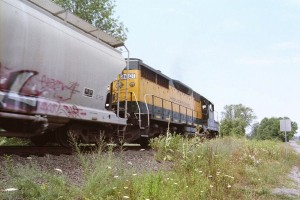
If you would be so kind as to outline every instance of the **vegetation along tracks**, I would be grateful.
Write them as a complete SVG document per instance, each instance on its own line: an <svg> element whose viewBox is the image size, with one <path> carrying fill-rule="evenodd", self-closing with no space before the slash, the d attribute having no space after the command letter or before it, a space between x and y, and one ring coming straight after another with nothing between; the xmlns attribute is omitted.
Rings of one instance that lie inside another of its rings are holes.
<svg viewBox="0 0 300 200"><path fill-rule="evenodd" d="M80 146L78 149L62 147L60 146L0 146L0 156L5 155L12 155L27 156L32 155L43 156L47 154L56 155L70 155L75 154L78 150L83 153L87 153L97 151L97 148L94 146ZM120 151L120 149L124 151L130 150L134 150L138 151L143 150L142 147L138 146L137 146L126 145L121 147L123 148L116 148L116 147L112 150L116 151Z"/></svg>

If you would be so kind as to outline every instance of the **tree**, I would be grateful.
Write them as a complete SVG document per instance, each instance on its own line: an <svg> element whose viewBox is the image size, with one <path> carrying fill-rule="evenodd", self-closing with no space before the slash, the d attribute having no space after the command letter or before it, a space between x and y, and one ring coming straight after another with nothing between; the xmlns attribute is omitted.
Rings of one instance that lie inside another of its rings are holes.
<svg viewBox="0 0 300 200"><path fill-rule="evenodd" d="M122 41L125 41L127 38L126 32L128 32L128 28L124 28L123 22L119 22L119 19L113 17L114 13L115 3L114 5L115 0L51 0L54 2L73 13L79 17L90 23L101 30L113 36Z"/></svg>
<svg viewBox="0 0 300 200"><path fill-rule="evenodd" d="M285 141L285 133L281 131L280 130L280 120L283 119L290 119L286 117L283 118L281 117L274 118L276 117L271 117L273 118L264 118L260 123L257 129L253 132L251 137L257 139L263 140L267 140L278 139L282 141ZM291 132L287 132L287 136L288 140L290 140L296 132L298 128L298 126L296 122L292 122L292 128Z"/></svg>
<svg viewBox="0 0 300 200"><path fill-rule="evenodd" d="M244 136L246 132L245 130L252 122L256 117L252 109L248 107L246 107L241 104L236 104L238 105L227 105L224 107L224 111L222 113L222 118L221 122L220 131L222 135L237 135Z"/></svg>

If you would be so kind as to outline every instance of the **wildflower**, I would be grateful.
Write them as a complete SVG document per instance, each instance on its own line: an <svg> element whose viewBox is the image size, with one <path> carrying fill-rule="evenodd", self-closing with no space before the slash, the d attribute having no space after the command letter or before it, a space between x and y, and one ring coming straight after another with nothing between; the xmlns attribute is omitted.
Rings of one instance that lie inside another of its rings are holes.
<svg viewBox="0 0 300 200"><path fill-rule="evenodd" d="M111 188L114 190L118 188L116 187Z"/></svg>
<svg viewBox="0 0 300 200"><path fill-rule="evenodd" d="M227 187L227 188L231 188L232 187L229 183Z"/></svg>
<svg viewBox="0 0 300 200"><path fill-rule="evenodd" d="M114 178L118 178L120 176L115 175Z"/></svg>
<svg viewBox="0 0 300 200"><path fill-rule="evenodd" d="M210 185L210 188L213 188L213 185Z"/></svg>
<svg viewBox="0 0 300 200"><path fill-rule="evenodd" d="M32 157L27 157L28 160L32 160Z"/></svg>
<svg viewBox="0 0 300 200"><path fill-rule="evenodd" d="M124 189L128 189L127 185L126 187L125 185Z"/></svg>
<svg viewBox="0 0 300 200"><path fill-rule="evenodd" d="M108 169L112 169L111 166L107 166Z"/></svg>
<svg viewBox="0 0 300 200"><path fill-rule="evenodd" d="M201 193L203 193L202 189L200 192Z"/></svg>
<svg viewBox="0 0 300 200"><path fill-rule="evenodd" d="M176 182L173 184L178 185L178 183Z"/></svg>
<svg viewBox="0 0 300 200"><path fill-rule="evenodd" d="M200 170L199 173L200 173L204 172Z"/></svg>
<svg viewBox="0 0 300 200"><path fill-rule="evenodd" d="M9 188L2 191L6 192L17 191L19 189L15 188Z"/></svg>
<svg viewBox="0 0 300 200"><path fill-rule="evenodd" d="M126 162L130 165L132 165L132 162L128 161L130 162Z"/></svg>
<svg viewBox="0 0 300 200"><path fill-rule="evenodd" d="M129 196L123 196L124 199L129 199Z"/></svg>
<svg viewBox="0 0 300 200"><path fill-rule="evenodd" d="M208 178L212 178L212 175L209 175Z"/></svg>
<svg viewBox="0 0 300 200"><path fill-rule="evenodd" d="M62 173L62 170L58 168L53 169L57 171L61 173Z"/></svg>
<svg viewBox="0 0 300 200"><path fill-rule="evenodd" d="M136 176L138 174L132 174L132 176Z"/></svg>

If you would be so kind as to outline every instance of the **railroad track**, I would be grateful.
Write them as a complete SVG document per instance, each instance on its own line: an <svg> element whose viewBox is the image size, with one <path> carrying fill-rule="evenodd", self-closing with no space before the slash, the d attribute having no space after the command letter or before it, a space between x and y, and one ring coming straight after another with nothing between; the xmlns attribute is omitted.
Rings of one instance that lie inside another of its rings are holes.
<svg viewBox="0 0 300 200"><path fill-rule="evenodd" d="M58 146L0 146L0 156L7 155L11 155L28 156L32 155L43 156L47 154L56 155L70 155L78 153L74 150L75 149ZM120 149L123 151L132 150L138 151L143 150L148 150L149 148L145 149L139 146L133 145L135 146L129 145L125 145L121 148L120 147L112 149L115 151L120 151ZM95 146L80 146L79 148L80 152L85 153L89 153L97 150Z"/></svg>
<svg viewBox="0 0 300 200"><path fill-rule="evenodd" d="M64 154L70 155L74 153L75 152L71 149L73 148L67 148L56 146L0 146L0 156L3 155L14 155L27 156L34 155L43 156L47 154L59 155Z"/></svg>

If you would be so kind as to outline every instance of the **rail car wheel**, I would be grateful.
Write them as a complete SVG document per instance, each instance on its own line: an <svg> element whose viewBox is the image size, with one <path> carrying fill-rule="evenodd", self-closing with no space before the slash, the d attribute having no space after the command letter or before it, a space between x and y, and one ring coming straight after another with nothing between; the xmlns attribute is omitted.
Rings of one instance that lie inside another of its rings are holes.
<svg viewBox="0 0 300 200"><path fill-rule="evenodd" d="M64 147L71 147L72 145L72 141L70 131L66 128L61 128L55 132L55 136L56 142L60 145Z"/></svg>
<svg viewBox="0 0 300 200"><path fill-rule="evenodd" d="M48 139L47 135L36 135L38 136L34 136L30 138L31 141L34 145L39 146L43 146L47 144L48 140Z"/></svg>
<svg viewBox="0 0 300 200"><path fill-rule="evenodd" d="M141 138L138 140L138 144L139 143L141 147L145 148L149 147L150 141L150 139L148 138Z"/></svg>
<svg viewBox="0 0 300 200"><path fill-rule="evenodd" d="M79 127L81 126L71 125L70 126L64 127L58 129L55 134L56 142L62 146L65 147L70 147L74 145L77 145L77 142L79 142L79 137L82 132L82 129Z"/></svg>

